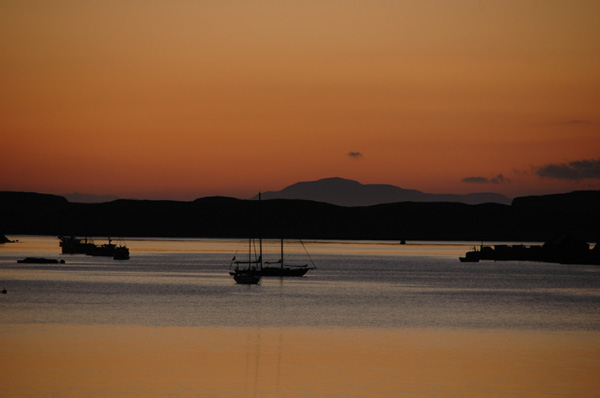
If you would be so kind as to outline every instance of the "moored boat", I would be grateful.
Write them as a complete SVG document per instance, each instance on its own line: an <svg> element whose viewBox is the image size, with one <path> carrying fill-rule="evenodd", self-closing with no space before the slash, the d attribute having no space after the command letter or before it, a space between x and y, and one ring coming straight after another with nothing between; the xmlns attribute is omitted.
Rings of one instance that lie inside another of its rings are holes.
<svg viewBox="0 0 600 398"><path fill-rule="evenodd" d="M262 238L259 237L259 253L257 258L255 252L255 260L252 259L253 245L254 240L249 237L248 244L248 261L237 260L235 254L231 261L230 266L230 273L233 277L235 282L239 284L257 284L260 282L262 274L261 273L263 263L262 262ZM259 194L259 212L260 210L260 192ZM235 265L234 269L231 268Z"/></svg>
<svg viewBox="0 0 600 398"><path fill-rule="evenodd" d="M59 236L60 243L59 244L62 250L62 254L91 254L95 250L96 246L90 239L89 242L87 237L83 239L73 236L67 237L63 236Z"/></svg>
<svg viewBox="0 0 600 398"><path fill-rule="evenodd" d="M255 269L238 270L233 271L233 276L236 283L241 284L258 284L261 279L261 272Z"/></svg>
<svg viewBox="0 0 600 398"><path fill-rule="evenodd" d="M112 243L112 240L109 236L108 241L108 243L97 246L96 246L91 254L94 256L114 257L116 246L116 245Z"/></svg>
<svg viewBox="0 0 600 398"><path fill-rule="evenodd" d="M25 257L27 258L21 260L17 260L17 263L26 263L45 264L65 264L65 260L52 259L37 257Z"/></svg>
<svg viewBox="0 0 600 398"><path fill-rule="evenodd" d="M264 266L261 272L261 276L290 277L301 277L305 275L311 268L307 265L282 265L281 267L273 266Z"/></svg>
<svg viewBox="0 0 600 398"><path fill-rule="evenodd" d="M481 257L481 252L476 250L476 248L472 248L474 249L466 253L464 257L459 257L460 262L479 262L479 261Z"/></svg>
<svg viewBox="0 0 600 398"><path fill-rule="evenodd" d="M94 244L92 240L87 238L83 239L72 236L70 237L59 236L60 241L59 245L62 249L62 254L82 254L105 257L112 257L116 260L126 260L130 258L129 250L124 243L117 245L113 243L111 238L109 236L108 243L99 245Z"/></svg>
<svg viewBox="0 0 600 398"><path fill-rule="evenodd" d="M259 257L252 261L252 244L253 240L249 238L249 257L248 261L244 261L236 260L236 256L233 257L230 266L230 275L232 275L236 283L241 284L259 284L262 274L261 270L262 266L262 239L260 245L260 253ZM235 268L231 269L234 264Z"/></svg>
<svg viewBox="0 0 600 398"><path fill-rule="evenodd" d="M126 246L122 245L115 247L113 258L115 260L126 260L130 259L129 249Z"/></svg>
<svg viewBox="0 0 600 398"><path fill-rule="evenodd" d="M310 266L308 264L296 265L284 264L284 241L281 237L280 250L280 259L275 262L264 262L268 265L263 265L261 272L262 276L289 277L301 277L305 275L309 270L317 268L314 265Z"/></svg>
<svg viewBox="0 0 600 398"><path fill-rule="evenodd" d="M280 260L272 262L263 262L262 238L258 238L259 244L259 252L257 257L255 253L255 260L252 259L252 246L253 240L249 238L249 255L247 261L238 261L234 255L230 265L230 275L234 276L234 280L238 283L251 284L255 284L259 282L261 277L303 277L309 270L317 268L314 263L310 266L307 264L298 265L286 264L284 261L284 240L282 235L280 242ZM258 198L259 214L260 212L261 194L259 193ZM233 264L236 267L232 270ZM301 242L305 250L304 244Z"/></svg>

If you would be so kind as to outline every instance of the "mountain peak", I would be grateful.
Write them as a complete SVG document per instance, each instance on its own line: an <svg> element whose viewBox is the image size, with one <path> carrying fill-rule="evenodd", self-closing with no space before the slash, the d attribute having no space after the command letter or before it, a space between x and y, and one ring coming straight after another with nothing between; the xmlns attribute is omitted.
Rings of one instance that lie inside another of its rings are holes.
<svg viewBox="0 0 600 398"><path fill-rule="evenodd" d="M364 185L354 180L346 179L339 177L329 177L313 181L306 181L295 183L283 189L286 190L299 185L323 186L326 187L353 187L355 188Z"/></svg>
<svg viewBox="0 0 600 398"><path fill-rule="evenodd" d="M365 184L352 180L339 177L331 177L312 181L304 181L293 184L279 191L270 191L262 193L262 199L296 199L309 200L329 203L342 206L367 206L379 204L410 201L419 202L459 202L468 204L493 203L510 204L510 199L500 194L490 193L479 193L464 195L424 193L418 190L404 189L393 185L383 184Z"/></svg>

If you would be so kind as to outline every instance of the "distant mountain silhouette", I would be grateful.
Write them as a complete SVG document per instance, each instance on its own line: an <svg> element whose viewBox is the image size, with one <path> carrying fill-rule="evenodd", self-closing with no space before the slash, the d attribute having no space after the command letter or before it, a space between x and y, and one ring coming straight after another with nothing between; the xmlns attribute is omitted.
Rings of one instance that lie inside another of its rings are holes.
<svg viewBox="0 0 600 398"><path fill-rule="evenodd" d="M495 203L509 205L512 201L504 195L493 193L475 193L463 195L451 194L433 194L411 189L404 189L393 185L377 184L362 184L356 181L336 177L314 181L300 182L289 186L280 191L271 191L262 193L262 199L298 199L322 202L343 206L370 206L379 204L403 202L455 202L467 204Z"/></svg>

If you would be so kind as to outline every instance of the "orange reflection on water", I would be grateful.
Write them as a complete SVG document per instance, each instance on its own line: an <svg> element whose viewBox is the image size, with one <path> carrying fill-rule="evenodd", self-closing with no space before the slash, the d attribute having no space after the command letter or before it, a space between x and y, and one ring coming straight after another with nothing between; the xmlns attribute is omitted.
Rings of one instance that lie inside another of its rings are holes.
<svg viewBox="0 0 600 398"><path fill-rule="evenodd" d="M304 255L307 251L312 255L324 254L367 255L400 256L418 256L422 255L437 256L448 256L455 259L474 247L479 247L481 243L490 246L497 244L513 244L509 242L474 242L460 241L456 242L428 241L407 241L405 245L397 241L372 241L314 240L304 241L292 239L285 241L285 252L289 254L299 254ZM248 239L174 238L128 238L124 239L113 237L113 242L127 245L131 252L132 256L143 253L222 253L227 262L235 253L245 253L248 249ZM51 236L11 236L8 238L18 240L18 243L2 247L3 253L19 256L49 256L55 258L60 257L69 260L78 257L70 255L61 255L58 238ZM263 253L278 254L281 248L279 239L263 239ZM108 242L108 237L88 237L94 244L103 244ZM528 245L542 243L526 243ZM257 242L252 243L257 246Z"/></svg>
<svg viewBox="0 0 600 398"><path fill-rule="evenodd" d="M103 396L241 397L397 396L402 394L451 396L514 395L566 395L593 396L600 389L600 335L596 332L548 332L409 329L387 330L295 328L156 328L125 326L3 325L0 343L0 380L3 396L19 397L36 396L86 397Z"/></svg>

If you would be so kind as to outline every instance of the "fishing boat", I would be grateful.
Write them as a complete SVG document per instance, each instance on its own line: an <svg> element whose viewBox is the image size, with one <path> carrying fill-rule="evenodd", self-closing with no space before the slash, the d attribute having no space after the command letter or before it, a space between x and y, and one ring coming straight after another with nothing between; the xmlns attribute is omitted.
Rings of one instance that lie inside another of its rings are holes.
<svg viewBox="0 0 600 398"><path fill-rule="evenodd" d="M112 257L116 260L126 260L130 258L129 250L124 242L117 245L112 243L112 239L108 236L108 243L99 245L94 244L92 240L87 238L83 239L72 236L70 237L59 236L60 241L59 245L62 249L62 254L82 254L105 257Z"/></svg>
<svg viewBox="0 0 600 398"><path fill-rule="evenodd" d="M113 258L115 260L126 260L130 259L130 255L128 247L123 244L115 247Z"/></svg>
<svg viewBox="0 0 600 398"><path fill-rule="evenodd" d="M67 237L59 236L60 243L59 244L62 250L62 254L91 254L95 250L96 246L93 242L86 237L85 239L77 238L74 236Z"/></svg>
<svg viewBox="0 0 600 398"><path fill-rule="evenodd" d="M479 262L479 261L481 257L481 253L479 250L478 252L476 248L473 248L472 250L466 253L464 257L459 257L460 262Z"/></svg>
<svg viewBox="0 0 600 398"><path fill-rule="evenodd" d="M95 247L91 254L93 256L114 257L116 246L117 245L112 243L112 240L109 236L108 241L108 243L100 245Z"/></svg>

